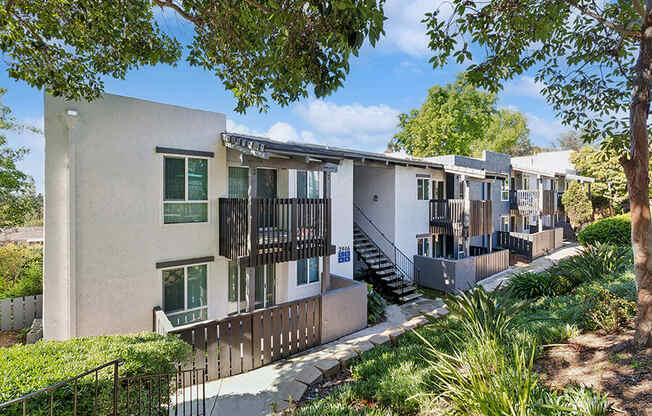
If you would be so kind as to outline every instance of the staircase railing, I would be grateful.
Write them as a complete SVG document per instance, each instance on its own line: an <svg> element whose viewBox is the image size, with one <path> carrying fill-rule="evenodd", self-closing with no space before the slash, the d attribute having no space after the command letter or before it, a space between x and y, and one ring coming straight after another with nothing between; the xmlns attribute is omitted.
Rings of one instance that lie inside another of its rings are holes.
<svg viewBox="0 0 652 416"><path fill-rule="evenodd" d="M415 266L412 260L395 245L373 221L354 203L354 222L368 238L370 242L394 264L397 275L401 280L405 281L418 283L420 272ZM406 285L400 285L402 289Z"/></svg>

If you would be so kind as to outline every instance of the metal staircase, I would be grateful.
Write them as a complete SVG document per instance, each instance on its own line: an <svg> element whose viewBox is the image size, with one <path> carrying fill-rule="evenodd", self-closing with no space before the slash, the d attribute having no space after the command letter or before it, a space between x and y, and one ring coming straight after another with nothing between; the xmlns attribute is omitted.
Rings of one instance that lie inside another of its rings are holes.
<svg viewBox="0 0 652 416"><path fill-rule="evenodd" d="M421 295L416 292L415 277L418 273L412 261L394 245L358 207L354 204L354 251L367 267L367 277L382 293L399 303L405 303L419 299Z"/></svg>

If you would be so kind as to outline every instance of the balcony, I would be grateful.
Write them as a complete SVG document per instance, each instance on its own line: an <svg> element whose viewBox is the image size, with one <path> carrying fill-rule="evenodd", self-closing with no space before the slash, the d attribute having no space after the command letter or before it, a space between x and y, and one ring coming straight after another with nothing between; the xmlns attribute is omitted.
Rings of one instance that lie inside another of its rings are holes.
<svg viewBox="0 0 652 416"><path fill-rule="evenodd" d="M465 201L462 199L450 199L448 200L431 200L429 213L431 233L437 234L454 235L467 237L481 235L491 234L493 231L493 223L492 204L490 200L471 200L468 215L468 222L466 225L464 220L465 210Z"/></svg>
<svg viewBox="0 0 652 416"><path fill-rule="evenodd" d="M282 199L274 198L256 198L251 200L240 198L219 198L219 254L233 261L237 261L243 267L255 267L268 264L292 261L300 259L327 256L335 253L335 248L331 244L331 200L318 198L311 199L303 198ZM252 225L250 230L249 221Z"/></svg>
<svg viewBox="0 0 652 416"><path fill-rule="evenodd" d="M515 211L521 216L530 215L551 215L555 213L555 200L554 191L550 190L543 190L542 198L542 202L540 205L539 190L517 190L515 191L510 191L510 210Z"/></svg>

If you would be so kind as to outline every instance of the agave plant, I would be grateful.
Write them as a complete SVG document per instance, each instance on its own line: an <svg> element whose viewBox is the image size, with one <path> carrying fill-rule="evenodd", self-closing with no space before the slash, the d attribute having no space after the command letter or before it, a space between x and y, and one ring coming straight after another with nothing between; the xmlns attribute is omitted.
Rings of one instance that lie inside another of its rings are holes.
<svg viewBox="0 0 652 416"><path fill-rule="evenodd" d="M624 271L633 264L632 252L631 247L623 247L600 243L586 247L580 254L561 261L549 271L564 277L575 286L588 281L599 279L604 276L612 273Z"/></svg>

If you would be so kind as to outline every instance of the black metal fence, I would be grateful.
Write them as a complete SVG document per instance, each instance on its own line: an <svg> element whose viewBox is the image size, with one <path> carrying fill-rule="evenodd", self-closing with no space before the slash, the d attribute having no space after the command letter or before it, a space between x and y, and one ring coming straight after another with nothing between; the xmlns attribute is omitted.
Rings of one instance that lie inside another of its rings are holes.
<svg viewBox="0 0 652 416"><path fill-rule="evenodd" d="M133 416L150 415L206 415L205 381L207 377L206 368L196 368L168 373L127 377L119 377L119 368L123 363L119 358L72 377L23 396L0 404L0 414L4 416L35 415L96 415L109 416L128 415Z"/></svg>

